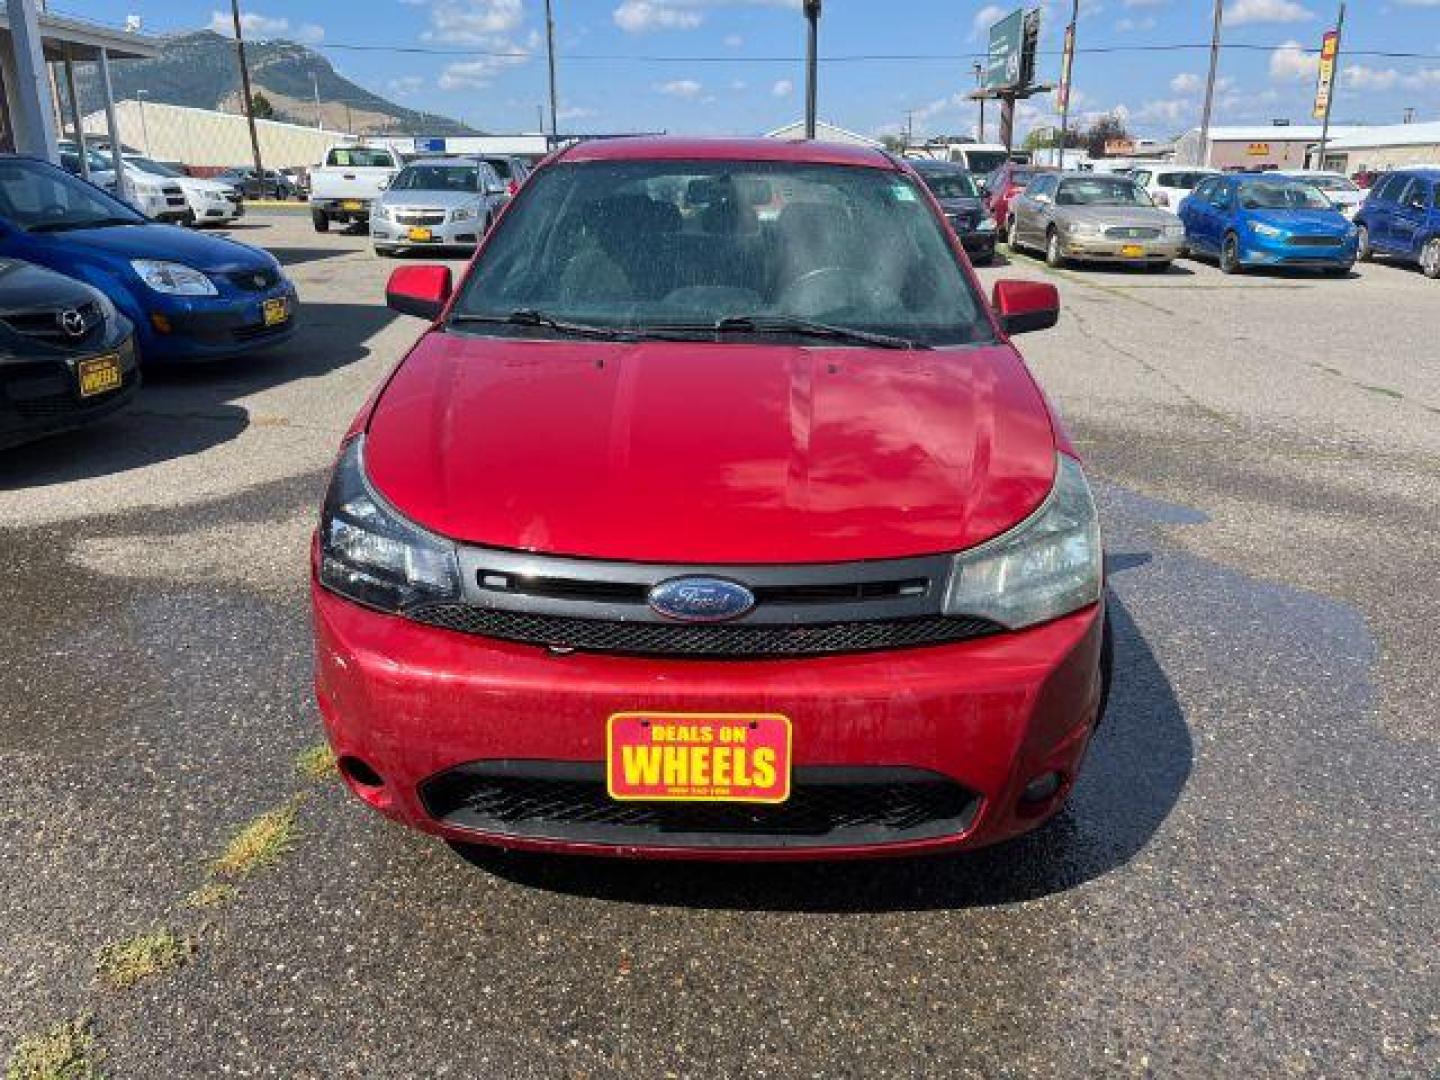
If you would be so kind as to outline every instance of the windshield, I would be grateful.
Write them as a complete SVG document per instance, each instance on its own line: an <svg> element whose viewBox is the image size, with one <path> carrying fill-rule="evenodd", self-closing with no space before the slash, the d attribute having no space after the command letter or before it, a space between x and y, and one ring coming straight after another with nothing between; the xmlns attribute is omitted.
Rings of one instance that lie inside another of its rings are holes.
<svg viewBox="0 0 1440 1080"><path fill-rule="evenodd" d="M1333 206L1313 184L1295 181L1278 181L1256 181L1243 184L1239 190L1239 204L1246 209L1329 209Z"/></svg>
<svg viewBox="0 0 1440 1080"><path fill-rule="evenodd" d="M911 180L888 170L839 166L706 160L564 163L536 172L481 254L454 308L456 320L503 319L517 312L543 313L547 318L623 332L684 328L700 338L721 319L800 320L928 344L968 343L993 336L983 308L950 248L938 221ZM534 327L487 327L487 331L534 334ZM780 334L772 327L750 333Z"/></svg>
<svg viewBox="0 0 1440 1080"><path fill-rule="evenodd" d="M973 179L968 173L956 172L934 172L928 170L920 172L920 176L936 198L943 199L978 197L978 192Z"/></svg>
<svg viewBox="0 0 1440 1080"><path fill-rule="evenodd" d="M392 167L394 163L389 151L384 149L353 147L354 148L333 148L327 155L326 164L330 166L349 167Z"/></svg>
<svg viewBox="0 0 1440 1080"><path fill-rule="evenodd" d="M1139 189L1133 181L1122 177L1095 177L1079 179L1066 179L1059 186L1056 198L1057 205L1131 206L1154 206L1149 196Z"/></svg>
<svg viewBox="0 0 1440 1080"><path fill-rule="evenodd" d="M121 224L143 224L146 219L128 206L109 196L93 185L77 179L60 169L29 160L0 158L0 216L27 232L53 232Z"/></svg>
<svg viewBox="0 0 1440 1080"><path fill-rule="evenodd" d="M1344 177L1336 176L1315 176L1306 178L1304 182L1322 191L1337 192L1356 192L1360 189L1352 182Z"/></svg>
<svg viewBox="0 0 1440 1080"><path fill-rule="evenodd" d="M1168 172L1159 174L1156 178L1156 183L1160 186L1173 189L1192 190L1202 181L1213 174L1205 172Z"/></svg>
<svg viewBox="0 0 1440 1080"><path fill-rule="evenodd" d="M391 185L391 190L419 190L430 191L475 192L479 187L479 169L473 165L411 165L402 170Z"/></svg>
<svg viewBox="0 0 1440 1080"><path fill-rule="evenodd" d="M987 174L1004 165L1008 159L1005 151L1001 150L988 151L984 150L967 150L954 152L953 160L963 161L970 173Z"/></svg>
<svg viewBox="0 0 1440 1080"><path fill-rule="evenodd" d="M142 172L169 178L177 178L184 177L185 173L142 156L128 156L123 159L130 165Z"/></svg>
<svg viewBox="0 0 1440 1080"><path fill-rule="evenodd" d="M503 180L508 180L512 178L512 167L510 161L505 158L487 158L486 161L496 172L499 177Z"/></svg>

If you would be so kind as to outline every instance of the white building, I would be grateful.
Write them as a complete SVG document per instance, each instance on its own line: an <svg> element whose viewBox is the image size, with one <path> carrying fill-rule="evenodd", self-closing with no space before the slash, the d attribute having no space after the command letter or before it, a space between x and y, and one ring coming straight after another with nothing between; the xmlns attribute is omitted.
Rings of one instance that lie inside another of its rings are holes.
<svg viewBox="0 0 1440 1080"><path fill-rule="evenodd" d="M153 159L207 169L253 166L254 160L247 121L244 115L129 99L114 104L119 139L125 146L138 149ZM268 168L310 166L320 162L328 146L353 139L345 133L277 121L256 120L263 164ZM108 136L109 131L104 112L94 112L83 119L86 134Z"/></svg>
<svg viewBox="0 0 1440 1080"><path fill-rule="evenodd" d="M1327 159L1340 159L1337 166L1349 173L1372 170L1381 171L1418 164L1440 165L1440 120L1417 123L1381 126L1359 129L1333 141L1327 150Z"/></svg>
<svg viewBox="0 0 1440 1080"><path fill-rule="evenodd" d="M1273 169L1297 169L1309 166L1312 153L1318 148L1322 130L1320 125L1247 125L1243 126L1214 126L1210 127L1208 148L1201 145L1199 128L1192 129L1178 140L1174 159L1177 164L1206 164L1216 168L1256 170ZM1328 133L1332 141L1364 129L1332 125Z"/></svg>
<svg viewBox="0 0 1440 1080"><path fill-rule="evenodd" d="M817 120L815 139L820 141L879 149L883 148L883 144L879 141L821 120ZM765 137L790 141L803 141L805 137L805 125L803 120L798 120L765 133Z"/></svg>

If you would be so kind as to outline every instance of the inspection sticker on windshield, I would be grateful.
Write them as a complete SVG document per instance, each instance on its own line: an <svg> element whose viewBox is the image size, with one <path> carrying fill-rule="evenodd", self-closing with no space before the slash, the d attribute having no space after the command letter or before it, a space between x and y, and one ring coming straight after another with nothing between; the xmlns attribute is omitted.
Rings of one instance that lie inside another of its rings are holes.
<svg viewBox="0 0 1440 1080"><path fill-rule="evenodd" d="M681 713L625 712L609 716L607 727L607 790L616 800L781 803L790 797L791 727L787 717L775 714Z"/></svg>
<svg viewBox="0 0 1440 1080"><path fill-rule="evenodd" d="M896 201L903 202L915 202L917 199L914 189L907 184L901 183L891 184L891 191Z"/></svg>

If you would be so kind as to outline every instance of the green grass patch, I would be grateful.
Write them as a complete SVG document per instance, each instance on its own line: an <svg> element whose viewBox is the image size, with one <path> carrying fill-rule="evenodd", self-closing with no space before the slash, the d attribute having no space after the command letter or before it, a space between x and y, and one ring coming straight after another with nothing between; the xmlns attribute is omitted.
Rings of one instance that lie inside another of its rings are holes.
<svg viewBox="0 0 1440 1080"><path fill-rule="evenodd" d="M57 1024L45 1032L23 1037L14 1048L7 1064L6 1080L101 1080L96 1064L98 1056L87 1017Z"/></svg>
<svg viewBox="0 0 1440 1080"><path fill-rule="evenodd" d="M146 978L165 973L183 964L191 955L191 943L164 928L155 931L105 945L97 955L96 970L98 978L105 984L116 989L125 989Z"/></svg>
<svg viewBox="0 0 1440 1080"><path fill-rule="evenodd" d="M336 757L329 744L321 743L309 748L298 755L296 759L296 771L305 778L318 781L325 780L336 772Z"/></svg>
<svg viewBox="0 0 1440 1080"><path fill-rule="evenodd" d="M237 890L234 885L218 882L212 882L201 886L190 893L184 901L186 907L197 909L208 909L222 907L233 901L237 895Z"/></svg>
<svg viewBox="0 0 1440 1080"><path fill-rule="evenodd" d="M232 838L222 853L212 864L213 872L222 877L243 878L258 869L276 862L293 847L298 835L297 816L301 798L297 796L284 805L261 815L242 827Z"/></svg>

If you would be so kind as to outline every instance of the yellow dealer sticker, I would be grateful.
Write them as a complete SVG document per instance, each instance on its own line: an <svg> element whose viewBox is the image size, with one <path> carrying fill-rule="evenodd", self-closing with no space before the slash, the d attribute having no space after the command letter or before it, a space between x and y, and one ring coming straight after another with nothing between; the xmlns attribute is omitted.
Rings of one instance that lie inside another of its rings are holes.
<svg viewBox="0 0 1440 1080"><path fill-rule="evenodd" d="M791 728L789 719L779 714L713 713L659 713L631 712L610 715L607 725L607 790L616 800L707 801L780 803L789 798L791 767Z"/></svg>

